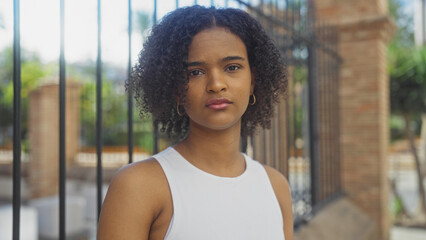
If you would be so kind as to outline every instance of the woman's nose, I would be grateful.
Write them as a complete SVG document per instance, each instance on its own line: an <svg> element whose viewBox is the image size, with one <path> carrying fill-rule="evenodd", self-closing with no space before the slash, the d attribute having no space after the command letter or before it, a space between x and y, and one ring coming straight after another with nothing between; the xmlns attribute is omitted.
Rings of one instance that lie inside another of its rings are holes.
<svg viewBox="0 0 426 240"><path fill-rule="evenodd" d="M224 74L224 73L219 70L212 70L208 75L207 92L209 92L218 93L222 91L226 91L227 87L226 80Z"/></svg>

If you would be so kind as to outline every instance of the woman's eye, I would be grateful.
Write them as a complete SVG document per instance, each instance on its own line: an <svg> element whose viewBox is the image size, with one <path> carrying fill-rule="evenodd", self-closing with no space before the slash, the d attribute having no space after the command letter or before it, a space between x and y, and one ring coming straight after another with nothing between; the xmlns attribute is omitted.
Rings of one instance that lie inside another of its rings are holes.
<svg viewBox="0 0 426 240"><path fill-rule="evenodd" d="M189 76L197 76L202 74L202 72L201 71L196 69L197 70L193 70L189 71Z"/></svg>
<svg viewBox="0 0 426 240"><path fill-rule="evenodd" d="M235 71L239 69L240 69L240 67L236 65L230 65L232 66L228 66L226 70L231 71Z"/></svg>

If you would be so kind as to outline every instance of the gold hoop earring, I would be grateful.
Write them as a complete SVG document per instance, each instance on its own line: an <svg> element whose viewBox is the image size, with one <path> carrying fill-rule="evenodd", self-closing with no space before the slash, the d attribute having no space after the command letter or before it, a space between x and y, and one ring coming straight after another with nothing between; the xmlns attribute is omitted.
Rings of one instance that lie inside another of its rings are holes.
<svg viewBox="0 0 426 240"><path fill-rule="evenodd" d="M176 106L177 114L182 117L183 116L185 115L183 114L181 114L179 110L179 102L177 102L177 108Z"/></svg>
<svg viewBox="0 0 426 240"><path fill-rule="evenodd" d="M249 95L253 97L253 101L251 104L249 100L249 104L252 106L255 105L256 101L255 95L253 95L255 94Z"/></svg>

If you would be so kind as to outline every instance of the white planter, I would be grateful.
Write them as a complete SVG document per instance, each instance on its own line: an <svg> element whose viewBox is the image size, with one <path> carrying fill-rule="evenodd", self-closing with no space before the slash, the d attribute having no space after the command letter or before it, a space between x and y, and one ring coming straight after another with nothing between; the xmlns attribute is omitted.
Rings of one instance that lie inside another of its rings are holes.
<svg viewBox="0 0 426 240"><path fill-rule="evenodd" d="M43 198L35 199L30 201L30 205L34 207L38 210L38 214L39 230L40 236L53 239L58 239L59 235L59 199L57 195L52 197ZM65 234L68 236L78 234L85 231L85 214L86 202L84 198L79 196L67 196L65 201L66 203L65 223L66 225L65 230Z"/></svg>
<svg viewBox="0 0 426 240"><path fill-rule="evenodd" d="M37 226L38 224L37 211L35 208L26 206L21 206L20 213L20 240L38 240L38 230ZM13 207L10 203L9 205L0 206L0 239L12 239L12 235L13 211Z"/></svg>

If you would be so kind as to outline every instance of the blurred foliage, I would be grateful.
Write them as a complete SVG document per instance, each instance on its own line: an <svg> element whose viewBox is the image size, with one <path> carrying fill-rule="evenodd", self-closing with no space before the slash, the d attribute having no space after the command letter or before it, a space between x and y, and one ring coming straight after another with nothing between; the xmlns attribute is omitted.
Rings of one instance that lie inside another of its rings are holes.
<svg viewBox="0 0 426 240"><path fill-rule="evenodd" d="M414 30L413 28L414 24L413 15L406 13L404 7L403 0L389 0L389 13L394 20L397 26L396 32L390 45L393 46L395 45L401 47L414 47Z"/></svg>
<svg viewBox="0 0 426 240"><path fill-rule="evenodd" d="M103 127L102 137L103 145L108 146L123 146L127 145L127 140L128 106L127 108L128 96L124 90L124 79L125 73L120 69L104 62L102 76L102 129ZM95 62L90 62L72 64L66 67L70 78L82 83L80 104L81 118L81 145L88 147L96 145L96 83L95 79L96 73ZM152 124L150 119L141 120L138 116L136 107L134 108L133 117L135 146L150 152L153 147Z"/></svg>
<svg viewBox="0 0 426 240"><path fill-rule="evenodd" d="M394 46L389 47L389 60L390 90L391 112L394 116L391 119L391 126L392 139L400 138L404 136L404 125L397 116L401 116L405 114L409 116L411 120L411 124L415 134L419 136L420 130L421 114L426 113L426 47L420 48L402 48Z"/></svg>
<svg viewBox="0 0 426 240"><path fill-rule="evenodd" d="M394 47L396 48L390 48L389 55L389 62L390 84L391 108L392 112L397 114L408 113L414 115L426 112L426 48L403 49Z"/></svg>
<svg viewBox="0 0 426 240"><path fill-rule="evenodd" d="M302 131L307 127L302 125L308 123L305 122L308 117L307 108L308 100L307 85L308 71L307 67L299 65L295 65L294 68L294 92L295 96L294 103L294 120L295 138L303 138L303 133Z"/></svg>
<svg viewBox="0 0 426 240"><path fill-rule="evenodd" d="M389 12L396 24L397 28L393 39L389 45L388 50L388 69L390 76L390 91L391 113L390 119L391 141L405 137L405 124L401 114L407 114L410 116L412 129L416 135L420 135L421 121L421 115L425 110L425 93L426 76L424 73L426 69L425 64L425 49L416 48L414 42L413 16L405 11L402 0L389 0Z"/></svg>
<svg viewBox="0 0 426 240"><path fill-rule="evenodd" d="M103 144L106 146L123 146L127 145L127 130L128 114L127 107L128 97L124 89L124 82L127 77L127 70L104 62L102 76L102 108ZM66 70L67 78L81 83L81 142L82 146L95 146L96 142L96 64L92 61L86 61L75 63L67 64ZM22 135L24 148L28 145L26 135L28 131L28 103L29 93L40 85L45 77L51 76L56 77L58 74L57 69L58 63L56 62L47 64L42 62L38 54L26 51L21 48L21 86L22 108ZM4 48L0 53L0 145L11 145L12 138L13 118L13 47ZM135 105L133 115L134 145L151 153L153 147L152 122L150 118L142 119L139 116L137 107ZM137 11L135 14L135 29L144 37L151 24L150 16L146 13ZM4 22L0 15L0 28Z"/></svg>
<svg viewBox="0 0 426 240"><path fill-rule="evenodd" d="M11 130L13 126L13 77L13 51L12 47L4 48L0 53L0 117L0 145L7 145L11 144L12 138L12 134ZM43 65L38 55L38 54L21 49L21 108L22 120L21 124L22 132L21 138L25 140L28 129L28 115L29 93L38 86L42 78L52 74L53 70L48 65Z"/></svg>
<svg viewBox="0 0 426 240"><path fill-rule="evenodd" d="M391 203L391 209L392 219L394 219L394 220L400 217L403 213L403 202L401 198L399 197L395 197Z"/></svg>

